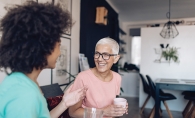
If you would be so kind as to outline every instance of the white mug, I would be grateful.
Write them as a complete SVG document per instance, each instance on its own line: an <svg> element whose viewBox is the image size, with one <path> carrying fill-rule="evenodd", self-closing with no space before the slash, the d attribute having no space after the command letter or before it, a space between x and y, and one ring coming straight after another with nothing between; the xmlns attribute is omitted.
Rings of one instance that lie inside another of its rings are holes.
<svg viewBox="0 0 195 118"><path fill-rule="evenodd" d="M127 100L124 98L115 98L113 102L115 106L116 105L122 105L124 109L125 107L126 109Z"/></svg>

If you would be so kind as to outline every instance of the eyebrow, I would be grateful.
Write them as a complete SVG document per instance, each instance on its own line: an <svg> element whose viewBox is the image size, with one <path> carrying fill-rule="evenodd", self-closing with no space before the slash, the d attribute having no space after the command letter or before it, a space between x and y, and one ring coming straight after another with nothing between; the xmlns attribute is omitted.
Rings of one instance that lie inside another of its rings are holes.
<svg viewBox="0 0 195 118"><path fill-rule="evenodd" d="M105 53L110 54L109 52L105 52L101 53L101 54ZM100 53L101 52L95 51L96 52Z"/></svg>

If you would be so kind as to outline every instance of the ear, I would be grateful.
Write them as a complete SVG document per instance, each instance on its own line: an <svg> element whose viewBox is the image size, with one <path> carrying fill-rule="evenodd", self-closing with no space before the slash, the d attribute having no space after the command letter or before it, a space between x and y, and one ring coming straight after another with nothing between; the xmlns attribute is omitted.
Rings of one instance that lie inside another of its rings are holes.
<svg viewBox="0 0 195 118"><path fill-rule="evenodd" d="M114 59L114 64L118 62L117 61L120 59L120 55L117 55Z"/></svg>

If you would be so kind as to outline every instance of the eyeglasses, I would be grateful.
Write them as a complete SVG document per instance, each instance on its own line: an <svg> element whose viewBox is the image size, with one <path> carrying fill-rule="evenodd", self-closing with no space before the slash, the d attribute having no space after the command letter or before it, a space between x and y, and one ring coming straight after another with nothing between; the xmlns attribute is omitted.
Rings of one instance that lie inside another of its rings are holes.
<svg viewBox="0 0 195 118"><path fill-rule="evenodd" d="M103 53L95 52L94 57L96 59L98 59L100 56L101 55L104 60L109 60L110 58L110 56L117 56L117 54L113 54Z"/></svg>

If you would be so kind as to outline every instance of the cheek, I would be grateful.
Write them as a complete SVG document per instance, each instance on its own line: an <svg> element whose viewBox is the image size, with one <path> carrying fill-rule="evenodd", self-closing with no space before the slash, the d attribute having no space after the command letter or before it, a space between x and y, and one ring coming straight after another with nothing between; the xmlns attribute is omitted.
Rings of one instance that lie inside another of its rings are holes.
<svg viewBox="0 0 195 118"><path fill-rule="evenodd" d="M61 52L59 48L58 52L58 56L60 56Z"/></svg>
<svg viewBox="0 0 195 118"><path fill-rule="evenodd" d="M108 64L112 66L114 63L114 59L112 60L107 61Z"/></svg>

